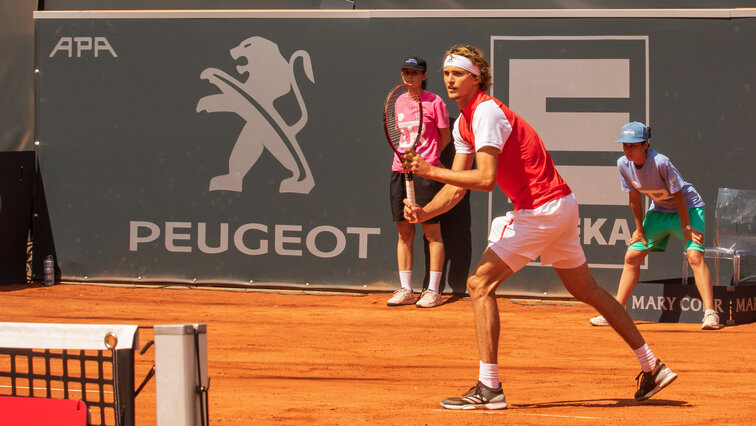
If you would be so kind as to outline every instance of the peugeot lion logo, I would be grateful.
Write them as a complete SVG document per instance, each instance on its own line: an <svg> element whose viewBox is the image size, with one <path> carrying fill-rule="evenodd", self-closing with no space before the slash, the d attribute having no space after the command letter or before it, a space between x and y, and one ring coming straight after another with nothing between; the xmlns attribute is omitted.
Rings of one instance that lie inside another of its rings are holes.
<svg viewBox="0 0 756 426"><path fill-rule="evenodd" d="M196 107L196 112L234 112L246 121L237 139L228 161L229 167L228 174L213 177L209 184L209 191L230 191L241 192L243 179L259 158L265 147L293 175L280 183L279 192L308 194L314 186L314 181L307 162L296 139L297 135L307 123L307 110L294 74L294 64L297 58L302 58L304 71L309 80L315 83L309 54L303 50L296 51L288 61L281 54L277 44L261 37L250 37L229 51L233 60L246 59L246 63L236 67L240 76L248 74L246 80L240 81L221 70L214 68L204 69L200 77L218 88L222 92L202 97ZM275 100L293 91L302 115L296 123L289 126L274 106Z"/></svg>

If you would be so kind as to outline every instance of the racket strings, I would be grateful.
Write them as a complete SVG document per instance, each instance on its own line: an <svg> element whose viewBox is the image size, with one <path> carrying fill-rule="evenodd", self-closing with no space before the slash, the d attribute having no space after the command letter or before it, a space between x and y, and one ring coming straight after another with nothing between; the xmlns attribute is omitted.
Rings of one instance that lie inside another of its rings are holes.
<svg viewBox="0 0 756 426"><path fill-rule="evenodd" d="M413 96L405 86L392 93L386 104L386 121L387 131L391 144L401 152L407 152L413 149L419 135L421 122L420 121L420 108L417 96Z"/></svg>

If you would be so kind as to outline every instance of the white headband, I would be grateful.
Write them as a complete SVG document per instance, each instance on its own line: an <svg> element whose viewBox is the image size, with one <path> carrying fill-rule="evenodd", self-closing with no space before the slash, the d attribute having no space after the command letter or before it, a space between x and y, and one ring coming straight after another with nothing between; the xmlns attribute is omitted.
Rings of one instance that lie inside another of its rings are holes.
<svg viewBox="0 0 756 426"><path fill-rule="evenodd" d="M459 55L450 55L446 57L444 63L444 67L448 66L452 66L456 67L461 68L477 76L480 76L480 69L476 66L467 58L463 56Z"/></svg>

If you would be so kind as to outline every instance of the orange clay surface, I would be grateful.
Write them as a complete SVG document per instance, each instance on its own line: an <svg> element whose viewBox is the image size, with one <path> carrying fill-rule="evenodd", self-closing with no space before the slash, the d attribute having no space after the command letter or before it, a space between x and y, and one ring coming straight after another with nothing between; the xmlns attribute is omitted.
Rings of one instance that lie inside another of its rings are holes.
<svg viewBox="0 0 756 426"><path fill-rule="evenodd" d="M183 323L206 323L208 332L210 424L214 425L297 424L477 425L482 424L756 424L756 324L732 326L719 331L702 331L697 324L638 324L653 351L679 375L677 381L643 404L632 400L639 366L634 354L610 328L590 326L587 320L596 313L580 303L498 299L502 328L499 352L500 375L510 408L502 411L451 411L440 409L439 400L465 392L477 379L478 362L470 299L457 297L436 308L386 307L387 294L316 293L174 288L145 288L65 284L47 288L34 284L0 287L0 321L155 325ZM137 425L156 425L155 384L154 378L136 399ZM154 361L154 346L143 355L136 354L136 382L138 386ZM152 339L151 328L140 331L142 346Z"/></svg>

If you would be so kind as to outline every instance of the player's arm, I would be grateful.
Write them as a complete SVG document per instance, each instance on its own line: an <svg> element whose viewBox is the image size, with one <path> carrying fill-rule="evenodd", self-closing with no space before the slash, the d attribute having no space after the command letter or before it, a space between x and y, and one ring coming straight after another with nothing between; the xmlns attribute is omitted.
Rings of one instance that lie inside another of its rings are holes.
<svg viewBox="0 0 756 426"><path fill-rule="evenodd" d="M429 203L422 207L405 204L405 218L411 223L419 223L441 214L453 208L465 195L467 189L491 191L495 185L496 171L498 159L498 150L491 147L484 147L475 156L471 154L456 154L451 169L430 166L421 159L417 162L413 156L414 167L426 173L425 177L439 181L446 184ZM478 168L472 169L473 160L477 160ZM491 181L490 185L484 183Z"/></svg>
<svg viewBox="0 0 756 426"><path fill-rule="evenodd" d="M472 169L473 154L457 154L451 169L432 166L423 160L421 156L414 155L404 158L409 161L407 166L410 171L424 178L433 180L465 189L490 192L495 188L496 180L499 150L491 146L485 146L476 152L474 159L477 163L477 167Z"/></svg>
<svg viewBox="0 0 756 426"><path fill-rule="evenodd" d="M454 207L466 194L466 190L457 186L446 184L442 188L429 203L421 207L410 203L405 199L404 217L411 223L420 223L445 212ZM455 155L451 170L461 171L471 168L473 163L474 158L473 154L465 154L459 153Z"/></svg>
<svg viewBox="0 0 756 426"><path fill-rule="evenodd" d="M643 227L644 210L643 206L641 193L637 190L631 190L629 193L629 205L633 214L636 228L631 238L628 242L628 246L639 241L643 243L646 247L647 244Z"/></svg>
<svg viewBox="0 0 756 426"><path fill-rule="evenodd" d="M682 190L679 191L674 193L674 201L679 215L684 236L684 241L691 240L703 247L704 233L690 226L690 219L688 210ZM685 228L690 227L690 230Z"/></svg>

